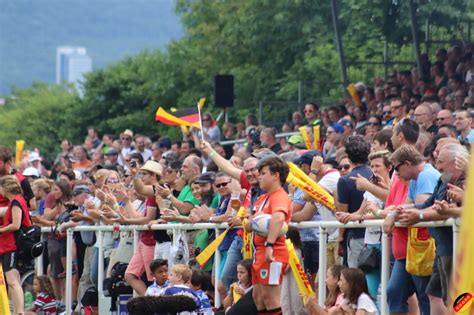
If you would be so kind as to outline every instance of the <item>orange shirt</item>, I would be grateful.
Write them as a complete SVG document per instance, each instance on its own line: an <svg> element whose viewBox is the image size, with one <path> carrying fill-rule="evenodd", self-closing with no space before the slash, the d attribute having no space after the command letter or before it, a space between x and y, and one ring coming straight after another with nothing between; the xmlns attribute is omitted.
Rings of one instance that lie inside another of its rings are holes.
<svg viewBox="0 0 474 315"><path fill-rule="evenodd" d="M78 162L73 163L73 169L76 170L81 171L85 171L89 170L92 166L92 161L86 159L84 162L76 161Z"/></svg>
<svg viewBox="0 0 474 315"><path fill-rule="evenodd" d="M290 198L283 188L280 188L269 194L265 194L257 198L255 208L256 210L255 215L264 214L272 214L276 212L281 212L285 214L285 222L288 224L291 218L291 202ZM286 262L288 261L288 251L285 243L286 237L285 235L278 237L273 246L274 251L273 252L274 256L277 261ZM254 245L256 249L256 256L264 255L265 252L264 247L264 243L267 237L263 237L254 233Z"/></svg>

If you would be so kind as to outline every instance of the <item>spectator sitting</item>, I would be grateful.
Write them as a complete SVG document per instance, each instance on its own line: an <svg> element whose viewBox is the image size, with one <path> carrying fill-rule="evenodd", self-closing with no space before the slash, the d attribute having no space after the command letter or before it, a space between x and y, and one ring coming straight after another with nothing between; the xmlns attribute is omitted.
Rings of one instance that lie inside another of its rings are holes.
<svg viewBox="0 0 474 315"><path fill-rule="evenodd" d="M154 280L153 284L148 287L145 293L146 296L163 296L166 289L170 287L170 283L168 279L168 264L167 260L159 259L154 259L150 264L150 269L153 274Z"/></svg>

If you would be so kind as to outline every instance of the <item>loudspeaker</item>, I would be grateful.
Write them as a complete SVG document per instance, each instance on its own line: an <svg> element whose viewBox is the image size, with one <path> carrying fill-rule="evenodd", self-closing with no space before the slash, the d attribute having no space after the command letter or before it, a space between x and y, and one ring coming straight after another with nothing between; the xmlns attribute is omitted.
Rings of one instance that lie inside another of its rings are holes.
<svg viewBox="0 0 474 315"><path fill-rule="evenodd" d="M234 103L234 75L215 75L215 105L222 108L227 107L232 107Z"/></svg>

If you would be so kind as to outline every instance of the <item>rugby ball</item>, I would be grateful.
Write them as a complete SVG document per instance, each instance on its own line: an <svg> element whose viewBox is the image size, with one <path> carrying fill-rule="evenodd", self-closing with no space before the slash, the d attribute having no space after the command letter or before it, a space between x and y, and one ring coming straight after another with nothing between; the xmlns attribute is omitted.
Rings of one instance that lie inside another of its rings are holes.
<svg viewBox="0 0 474 315"><path fill-rule="evenodd" d="M250 222L251 226L251 230L257 234L263 237L267 237L272 215L268 214L262 214L254 217ZM278 236L281 236L286 234L288 230L288 226L285 221Z"/></svg>

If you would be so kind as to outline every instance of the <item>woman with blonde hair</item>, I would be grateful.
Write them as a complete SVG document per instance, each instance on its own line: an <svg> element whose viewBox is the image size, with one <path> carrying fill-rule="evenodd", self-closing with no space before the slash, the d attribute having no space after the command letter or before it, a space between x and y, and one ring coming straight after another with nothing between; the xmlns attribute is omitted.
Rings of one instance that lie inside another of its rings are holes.
<svg viewBox="0 0 474 315"><path fill-rule="evenodd" d="M22 224L22 220L29 220L27 203L23 197L21 187L19 182L15 176L4 176L0 178L0 193L9 200L8 210L3 218L3 223L0 228L0 262L3 268L14 305L14 314L23 314L24 310L24 295L20 282L20 274L17 268L17 248L15 232L19 230Z"/></svg>

